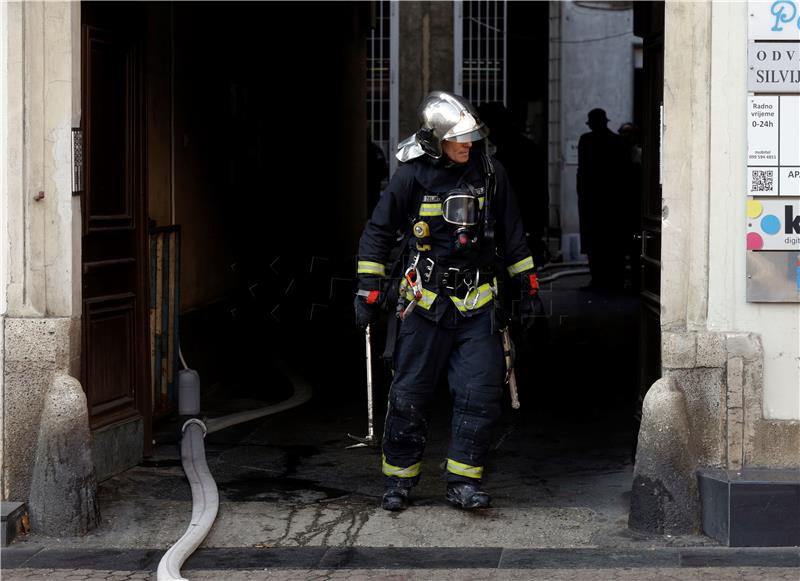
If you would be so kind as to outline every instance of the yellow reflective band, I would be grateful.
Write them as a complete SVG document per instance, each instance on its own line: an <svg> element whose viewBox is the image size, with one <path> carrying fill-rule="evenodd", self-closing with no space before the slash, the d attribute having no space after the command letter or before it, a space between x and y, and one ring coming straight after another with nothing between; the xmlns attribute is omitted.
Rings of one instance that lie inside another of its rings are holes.
<svg viewBox="0 0 800 581"><path fill-rule="evenodd" d="M437 296L435 293L424 288L422 290L422 298L418 302L418 306L419 306L429 311L431 307ZM405 295L406 299L410 301L414 300L414 296L409 288Z"/></svg>
<svg viewBox="0 0 800 581"><path fill-rule="evenodd" d="M485 199L482 195L478 198L479 202L479 208L482 209L483 209Z"/></svg>
<svg viewBox="0 0 800 581"><path fill-rule="evenodd" d="M534 268L533 258L529 256L524 259L512 265L507 268L509 275L513 276Z"/></svg>
<svg viewBox="0 0 800 581"><path fill-rule="evenodd" d="M419 213L420 217L442 216L442 207L441 203L422 203L420 207Z"/></svg>
<svg viewBox="0 0 800 581"><path fill-rule="evenodd" d="M382 471L385 476L393 476L403 478L410 478L418 476L420 474L421 466L421 462L417 463L405 468L394 466L387 462L385 456L382 456Z"/></svg>
<svg viewBox="0 0 800 581"><path fill-rule="evenodd" d="M448 458L447 461L447 471L458 475L477 479L481 478L484 468L472 466L458 462Z"/></svg>
<svg viewBox="0 0 800 581"><path fill-rule="evenodd" d="M357 267L357 274L371 274L379 276L385 276L385 265L379 263L367 261L363 261L359 260Z"/></svg>
<svg viewBox="0 0 800 581"><path fill-rule="evenodd" d="M460 312L466 312L478 309L488 303L493 298L493 287L489 283L485 283L478 288L470 292L465 299L463 299L453 296L450 297L457 308Z"/></svg>

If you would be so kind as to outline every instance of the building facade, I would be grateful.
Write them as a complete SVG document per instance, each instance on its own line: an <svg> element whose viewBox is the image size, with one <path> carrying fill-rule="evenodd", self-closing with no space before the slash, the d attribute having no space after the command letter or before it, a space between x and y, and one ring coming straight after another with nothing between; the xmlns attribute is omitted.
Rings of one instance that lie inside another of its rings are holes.
<svg viewBox="0 0 800 581"><path fill-rule="evenodd" d="M308 245L350 249L365 216L342 209L365 206L363 137L366 131L364 79L369 16L359 2L326 9L338 26L313 29L332 46L318 69L334 96L324 135L335 135L339 148L320 162L332 195L315 200L318 215L335 216L336 232L307 212L304 199L280 198L274 211L262 200L235 196L262 179L235 165L206 154L221 135L256 161L292 159L269 138L243 144L232 129L265 122L270 136L316 135L318 121L293 114L261 119L260 106L282 112L292 100L310 108L318 102L317 83L298 63L284 62L279 71L292 90L274 90L251 72L263 67L263 55L244 39L240 48L249 58L234 72L218 54L204 53L216 72L192 69L188 55L205 42L179 7L147 6L134 42L125 34L91 36L103 26L79 3L8 2L0 8L0 60L3 64L0 215L0 299L2 436L0 454L3 499L28 502L34 529L53 534L79 534L96 524L96 478L138 462L147 445L153 403L149 384L141 394L129 383L120 392L86 389L86 368L113 374L87 336L87 317L92 316L94 338L133 336L127 348L135 368L149 369L148 342L136 343L137 325L146 325L147 277L146 231L134 238L135 252L125 257L87 259L87 232L105 222L119 229L180 224L184 235L182 279L190 282L181 301L200 317L227 291L229 267L257 237L247 238L228 216L304 213L310 217ZM659 234L656 318L661 377L646 394L634 477L631 526L659 532L686 532L704 528L699 471L716 468L725 478L754 469L778 472L800 468L800 307L797 299L766 303L748 299L748 202L762 199L748 194L748 41L753 11L766 10L780 26L797 26L797 2L666 2L663 6L663 109L657 110L657 130L644 137L655 144L661 203L652 231ZM141 118L124 135L138 137L142 159L128 160L142 178L127 191L123 207L86 207L86 189L103 185L103 175L91 173L91 150L75 148L72 128L87 128L87 44L91 40L101 47L128 47L96 62L96 71L129 71L118 86L141 99ZM543 93L535 86L519 90L550 126L551 200L560 200L563 234L570 230L564 197L570 182L567 147L585 110L566 118L566 112L588 106L572 97L577 45L563 42L584 25L573 20L620 3L565 2L547 5L539 37L550 53L531 56L545 72ZM398 92L399 138L411 133L416 104L429 89L455 87L454 8L451 3L399 3ZM100 309L87 300L92 273L109 266L108 260L129 271L140 286L110 295L116 302ZM637 40L628 32L613 39L625 47L613 50L634 76ZM609 109L621 120L632 114L631 81ZM269 240L283 240L292 232L278 220L263 234ZM232 29L254 9L241 7L227 21ZM292 180L278 176L275 188L292 190ZM180 105L202 97L204 109ZM597 38L619 32L607 24ZM626 28L637 18L626 6ZM204 114L215 107L229 117ZM215 14L202 21L213 31ZM213 188L223 179L225 196ZM790 82L785 94L798 94Z"/></svg>

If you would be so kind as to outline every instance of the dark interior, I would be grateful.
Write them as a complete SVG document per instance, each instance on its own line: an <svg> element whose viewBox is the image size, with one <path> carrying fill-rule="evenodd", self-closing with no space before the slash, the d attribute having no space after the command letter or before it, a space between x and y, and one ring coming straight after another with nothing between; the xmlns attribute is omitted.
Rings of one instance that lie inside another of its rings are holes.
<svg viewBox="0 0 800 581"><path fill-rule="evenodd" d="M312 384L315 396L305 408L310 417L342 416L366 425L363 335L354 328L352 308L356 245L366 217L365 156L365 38L371 22L371 3L284 3L278 11L272 3L209 3L148 4L145 41L148 101L150 191L148 195L151 226L168 226L170 218L169 176L174 166L174 220L182 230L180 346L188 365L200 373L205 414L212 416L280 401L292 388L273 362L283 360ZM542 286L548 313L528 332L515 331L521 411L508 411L503 423L531 425L548 438L568 437L578 450L612 442L617 451L631 452L635 443L639 324L638 295L596 296L576 290L587 278L578 276ZM547 3L510 2L509 7L508 104L519 125L531 120L530 102L540 103L534 131L547 132ZM382 367L383 329L378 328L373 342L377 434L381 432L390 373ZM157 442L176 442L178 419L174 409L153 419ZM447 426L449 394L443 384L433 420ZM536 442L517 438L513 456L523 457ZM553 236L550 247L557 256L558 238ZM308 446L315 446L313 430L308 433ZM173 132L168 124L170 110L174 111Z"/></svg>

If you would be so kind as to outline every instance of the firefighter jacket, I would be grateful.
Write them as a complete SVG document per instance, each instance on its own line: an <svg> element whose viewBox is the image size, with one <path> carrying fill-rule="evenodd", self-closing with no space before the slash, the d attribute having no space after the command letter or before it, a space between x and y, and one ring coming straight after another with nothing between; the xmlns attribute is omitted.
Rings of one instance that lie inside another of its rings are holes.
<svg viewBox="0 0 800 581"><path fill-rule="evenodd" d="M493 160L495 188L488 207L485 203L488 179L481 147L472 147L467 164L456 164L444 159L437 160L424 156L400 165L380 199L361 236L358 252L359 287L375 291L380 282L400 285L400 300L415 300L403 276L407 267L414 264L421 279L422 293L415 310L429 319L439 320L445 311L444 301L452 301L459 313L468 316L489 308L496 292L498 269L505 268L511 277L527 272L534 267L517 204L505 170L499 162ZM442 203L448 192L468 185L479 197L481 208L475 243L466 251L453 245L457 227L445 221L442 215ZM404 233L409 244L399 267L392 272L387 264L391 253ZM426 222L429 235L421 239L409 233L418 222ZM493 225L493 237L484 231L484 213L490 211Z"/></svg>

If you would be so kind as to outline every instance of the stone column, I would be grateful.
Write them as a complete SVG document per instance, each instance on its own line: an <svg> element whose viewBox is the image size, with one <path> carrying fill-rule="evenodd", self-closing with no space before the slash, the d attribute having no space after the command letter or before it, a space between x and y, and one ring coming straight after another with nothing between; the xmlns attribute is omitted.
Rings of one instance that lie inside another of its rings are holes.
<svg viewBox="0 0 800 581"><path fill-rule="evenodd" d="M711 2L675 2L665 4L664 95L663 179L661 311L662 329L704 329L707 315L708 264L709 150L710 134Z"/></svg>
<svg viewBox="0 0 800 581"><path fill-rule="evenodd" d="M423 97L433 90L452 91L454 87L453 68L453 4L449 2L429 2L410 1L399 3L399 34L400 40L399 75L400 96L399 111L399 139L403 140L418 129L417 108Z"/></svg>

